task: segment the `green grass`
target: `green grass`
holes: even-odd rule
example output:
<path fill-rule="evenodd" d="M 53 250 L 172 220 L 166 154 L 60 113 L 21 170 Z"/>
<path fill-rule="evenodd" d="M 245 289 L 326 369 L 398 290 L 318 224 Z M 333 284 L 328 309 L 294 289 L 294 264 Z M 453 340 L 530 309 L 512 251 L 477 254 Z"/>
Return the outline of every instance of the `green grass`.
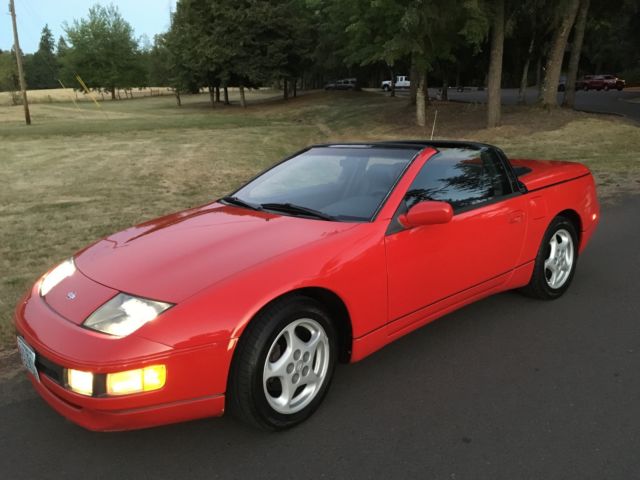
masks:
<path fill-rule="evenodd" d="M 640 128 L 618 119 L 564 111 L 547 113 L 534 108 L 510 108 L 504 112 L 503 127 L 483 131 L 484 109 L 478 105 L 434 104 L 429 109 L 429 128 L 423 129 L 412 126 L 413 114 L 405 99 L 369 93 L 313 93 L 285 102 L 268 100 L 276 93 L 261 91 L 249 95 L 250 107 L 241 110 L 233 93 L 233 106 L 210 108 L 207 94 L 185 98 L 183 108 L 177 108 L 173 97 L 156 97 L 116 102 L 104 101 L 99 109 L 91 103 L 41 103 L 32 107 L 34 125 L 27 127 L 21 123 L 22 107 L 0 107 L 0 162 L 4 187 L 0 195 L 0 347 L 13 345 L 12 311 L 20 296 L 41 273 L 83 246 L 103 236 L 149 218 L 207 202 L 224 194 L 272 163 L 312 142 L 409 138 L 429 138 L 433 116 L 438 111 L 436 137 L 473 139 L 498 144 L 511 156 L 585 161 L 595 172 L 604 196 L 610 198 L 619 190 L 637 191 L 640 186 L 640 165 L 635 152 L 640 151 Z"/>

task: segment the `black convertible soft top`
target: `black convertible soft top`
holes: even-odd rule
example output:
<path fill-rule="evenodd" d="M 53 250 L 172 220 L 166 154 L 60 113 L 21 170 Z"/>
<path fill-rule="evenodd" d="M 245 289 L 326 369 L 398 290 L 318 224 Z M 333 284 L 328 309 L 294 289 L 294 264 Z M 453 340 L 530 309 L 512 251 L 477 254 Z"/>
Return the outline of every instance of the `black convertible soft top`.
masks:
<path fill-rule="evenodd" d="M 363 148 L 397 148 L 420 149 L 431 147 L 436 149 L 445 148 L 464 148 L 474 150 L 480 150 L 488 148 L 497 149 L 496 147 L 491 145 L 477 142 L 467 141 L 445 140 L 395 140 L 391 141 L 369 142 L 354 142 L 314 145 L 314 147 L 330 147 L 341 148 L 339 147 L 350 148 L 356 147 Z"/>

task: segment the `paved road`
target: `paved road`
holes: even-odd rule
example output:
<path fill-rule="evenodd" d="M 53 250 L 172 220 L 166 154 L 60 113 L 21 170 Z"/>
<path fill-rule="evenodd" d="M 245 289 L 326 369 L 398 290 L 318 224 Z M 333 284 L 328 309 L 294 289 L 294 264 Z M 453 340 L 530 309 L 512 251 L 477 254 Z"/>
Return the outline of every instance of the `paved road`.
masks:
<path fill-rule="evenodd" d="M 615 91 L 577 91 L 576 96 L 576 109 L 587 112 L 620 115 L 640 123 L 640 91 Z M 474 88 L 461 92 L 449 88 L 449 100 L 475 103 L 486 103 L 486 91 L 478 91 Z M 502 105 L 516 105 L 518 100 L 518 89 L 502 89 Z M 537 89 L 529 88 L 526 95 L 528 104 L 534 104 L 537 99 Z M 431 88 L 428 93 L 431 98 L 435 98 L 438 94 L 438 89 Z M 409 95 L 407 90 L 398 90 L 397 94 L 401 96 Z M 558 93 L 558 102 L 562 101 L 564 93 Z M 371 90 L 381 92 L 381 90 Z"/>
<path fill-rule="evenodd" d="M 640 103 L 629 101 L 633 99 L 640 100 L 640 92 L 624 91 L 613 90 L 608 92 L 602 91 L 580 91 L 576 92 L 576 109 L 589 112 L 603 113 L 607 113 L 625 116 L 633 120 L 640 122 Z M 458 92 L 452 89 L 448 92 L 450 100 L 470 102 L 486 102 L 486 91 L 480 91 L 474 90 L 462 92 Z M 513 105 L 517 103 L 518 97 L 518 89 L 502 89 L 502 103 L 506 105 Z M 535 103 L 537 98 L 537 89 L 527 89 L 527 100 L 529 104 Z M 563 98 L 564 93 L 558 93 L 558 101 L 561 102 Z M 435 89 L 431 95 L 435 96 L 436 92 Z"/>
<path fill-rule="evenodd" d="M 89 433 L 63 420 L 25 387 L 23 380 L 0 384 L 0 467 L 3 478 L 260 478 L 287 479 L 312 478 L 543 479 L 632 479 L 640 474 L 640 265 L 640 196 L 605 209 L 600 229 L 581 261 L 575 281 L 567 295 L 555 302 L 538 302 L 513 293 L 499 295 L 468 307 L 411 334 L 360 363 L 339 368 L 326 402 L 309 422 L 291 431 L 275 434 L 252 431 L 227 418 L 206 420 L 136 432 L 108 434 Z"/>

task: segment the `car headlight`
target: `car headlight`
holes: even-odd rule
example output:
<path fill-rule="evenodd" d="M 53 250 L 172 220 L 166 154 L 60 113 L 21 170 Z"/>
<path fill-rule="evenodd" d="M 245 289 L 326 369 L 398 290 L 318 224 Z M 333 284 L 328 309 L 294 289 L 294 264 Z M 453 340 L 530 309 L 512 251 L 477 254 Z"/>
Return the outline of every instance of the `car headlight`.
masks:
<path fill-rule="evenodd" d="M 57 266 L 48 273 L 43 276 L 41 281 L 39 290 L 41 296 L 45 296 L 56 286 L 62 281 L 75 273 L 76 269 L 73 259 L 68 259 Z"/>
<path fill-rule="evenodd" d="M 87 328 L 104 333 L 121 337 L 129 335 L 147 323 L 153 320 L 160 314 L 172 306 L 172 304 L 135 297 L 124 293 L 120 293 L 104 304 L 88 317 L 83 324 Z"/>

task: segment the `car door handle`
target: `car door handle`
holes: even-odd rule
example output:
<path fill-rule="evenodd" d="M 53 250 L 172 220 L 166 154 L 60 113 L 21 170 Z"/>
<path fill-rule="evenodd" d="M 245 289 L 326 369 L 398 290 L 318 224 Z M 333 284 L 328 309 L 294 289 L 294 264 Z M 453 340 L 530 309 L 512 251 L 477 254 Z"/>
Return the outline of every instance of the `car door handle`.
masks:
<path fill-rule="evenodd" d="M 509 214 L 509 223 L 521 223 L 524 219 L 524 212 L 522 211 L 514 211 Z"/>

